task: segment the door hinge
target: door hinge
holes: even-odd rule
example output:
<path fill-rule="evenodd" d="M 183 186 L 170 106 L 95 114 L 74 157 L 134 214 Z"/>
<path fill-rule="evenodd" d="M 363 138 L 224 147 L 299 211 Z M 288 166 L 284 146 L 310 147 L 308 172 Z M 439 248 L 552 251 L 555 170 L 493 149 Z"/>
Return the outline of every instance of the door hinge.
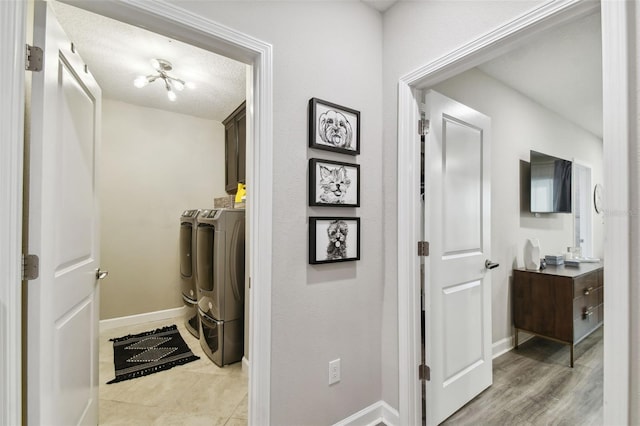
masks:
<path fill-rule="evenodd" d="M 422 364 L 423 365 L 419 365 L 419 380 L 424 381 L 430 381 L 430 367 L 426 365 Z"/>
<path fill-rule="evenodd" d="M 26 45 L 26 55 L 25 70 L 38 72 L 42 70 L 43 58 L 43 53 L 42 49 L 36 46 Z"/>
<path fill-rule="evenodd" d="M 418 121 L 418 135 L 422 136 L 426 136 L 429 132 L 430 128 L 430 122 L 428 119 L 422 118 Z"/>
<path fill-rule="evenodd" d="M 28 254 L 26 255 L 23 254 L 22 259 L 22 280 L 33 280 L 38 278 L 39 274 L 39 259 L 37 255 Z"/>
<path fill-rule="evenodd" d="M 420 257 L 424 257 L 429 256 L 429 242 L 425 241 L 418 241 L 418 256 Z"/>

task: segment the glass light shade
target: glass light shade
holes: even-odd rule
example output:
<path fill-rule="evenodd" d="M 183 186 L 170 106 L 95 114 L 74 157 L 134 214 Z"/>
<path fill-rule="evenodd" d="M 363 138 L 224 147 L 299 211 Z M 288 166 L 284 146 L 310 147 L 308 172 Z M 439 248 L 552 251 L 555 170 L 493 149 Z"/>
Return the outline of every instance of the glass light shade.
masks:
<path fill-rule="evenodd" d="M 174 101 L 176 100 L 176 94 L 172 90 L 168 90 L 167 95 L 169 100 L 173 102 Z"/>
<path fill-rule="evenodd" d="M 157 70 L 160 70 L 160 64 L 158 60 L 156 59 L 151 59 L 150 62 L 152 67 Z"/>
<path fill-rule="evenodd" d="M 185 86 L 181 81 L 177 80 L 172 80 L 171 83 L 174 88 L 179 91 L 181 91 L 183 90 Z"/>
<path fill-rule="evenodd" d="M 148 83 L 148 81 L 146 77 L 144 76 L 138 76 L 134 81 L 134 86 L 138 88 L 141 88 L 147 85 Z"/>

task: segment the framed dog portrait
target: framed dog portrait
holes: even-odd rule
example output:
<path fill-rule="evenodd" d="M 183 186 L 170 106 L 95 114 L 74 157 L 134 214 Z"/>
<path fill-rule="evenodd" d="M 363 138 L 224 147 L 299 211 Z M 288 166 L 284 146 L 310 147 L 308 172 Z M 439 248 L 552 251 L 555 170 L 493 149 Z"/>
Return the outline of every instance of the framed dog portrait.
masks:
<path fill-rule="evenodd" d="M 360 165 L 312 158 L 309 161 L 309 206 L 360 207 Z"/>
<path fill-rule="evenodd" d="M 346 217 L 309 217 L 309 264 L 318 264 L 360 260 L 360 218 Z"/>
<path fill-rule="evenodd" d="M 360 154 L 360 112 L 355 110 L 315 98 L 309 100 L 309 147 L 353 155 Z"/>

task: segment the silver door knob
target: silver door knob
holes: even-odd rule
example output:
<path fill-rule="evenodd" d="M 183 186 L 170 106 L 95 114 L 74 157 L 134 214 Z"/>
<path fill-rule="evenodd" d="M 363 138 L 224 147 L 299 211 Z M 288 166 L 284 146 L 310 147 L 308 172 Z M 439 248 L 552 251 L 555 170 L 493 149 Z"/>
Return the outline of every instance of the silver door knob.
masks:
<path fill-rule="evenodd" d="M 497 268 L 500 265 L 497 263 L 493 263 L 488 258 L 485 262 L 485 268 L 490 270 L 491 269 Z"/>
<path fill-rule="evenodd" d="M 108 275 L 108 271 L 104 270 L 104 271 L 98 268 L 96 271 L 96 279 L 102 280 L 103 279 Z"/>

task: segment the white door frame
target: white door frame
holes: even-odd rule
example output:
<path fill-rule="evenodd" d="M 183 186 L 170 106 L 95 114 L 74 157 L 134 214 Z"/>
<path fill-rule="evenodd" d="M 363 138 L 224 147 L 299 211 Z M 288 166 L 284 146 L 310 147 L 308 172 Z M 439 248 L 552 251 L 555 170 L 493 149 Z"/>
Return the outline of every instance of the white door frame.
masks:
<path fill-rule="evenodd" d="M 420 230 L 419 187 L 420 173 L 417 130 L 419 89 L 427 88 L 500 55 L 522 42 L 528 37 L 592 12 L 601 5 L 603 44 L 604 118 L 604 175 L 607 191 L 607 208 L 605 256 L 606 262 L 605 281 L 617 284 L 606 287 L 605 308 L 607 315 L 604 337 L 604 419 L 606 424 L 627 424 L 639 421 L 637 403 L 630 398 L 630 389 L 637 389 L 639 379 L 630 375 L 630 343 L 638 343 L 638 328 L 630 328 L 629 300 L 633 290 L 630 284 L 630 251 L 638 254 L 639 240 L 630 241 L 629 233 L 632 216 L 638 222 L 638 215 L 630 216 L 630 178 L 635 175 L 637 166 L 628 158 L 637 159 L 633 154 L 632 130 L 636 123 L 631 116 L 629 82 L 630 57 L 628 49 L 635 30 L 630 23 L 634 16 L 633 2 L 611 1 L 596 2 L 575 0 L 558 0 L 547 2 L 504 25 L 402 77 L 398 86 L 398 263 L 399 424 L 421 424 L 421 389 L 418 379 L 418 367 L 420 359 L 420 263 L 416 251 L 416 240 Z"/>
<path fill-rule="evenodd" d="M 6 85 L 3 89 L 4 96 L 0 97 L 0 347 L 4 354 L 0 358 L 0 424 L 7 425 L 21 424 L 21 362 L 22 298 L 21 289 L 22 215 L 23 156 L 25 78 L 24 63 L 26 33 L 24 29 L 27 7 L 27 1 L 1 1 L 0 6 L 0 51 L 7 52 L 4 60 L 0 62 L 0 74 Z"/>
<path fill-rule="evenodd" d="M 262 253 L 250 258 L 251 281 L 250 334 L 249 424 L 270 424 L 271 308 L 273 137 L 273 66 L 271 45 L 162 1 L 114 0 L 103 2 L 65 1 L 73 5 L 126 23 L 145 27 L 150 30 L 223 55 L 250 65 L 252 69 L 252 80 L 248 82 L 250 96 L 247 100 L 248 130 L 247 159 L 248 164 L 247 179 L 251 186 L 250 200 L 247 213 L 251 231 L 249 239 L 250 253 Z M 2 347 L 8 349 L 0 367 L 4 387 L 0 388 L 0 424 L 21 424 L 21 283 L 20 279 L 22 196 L 24 81 L 24 45 L 26 37 L 26 1 L 0 2 L 0 43 L 3 52 L 14 52 L 11 59 L 0 63 L 0 70 L 7 88 L 13 89 L 0 105 L 1 132 L 0 159 L 0 196 L 2 220 L 0 224 L 0 268 L 3 280 L 0 286 L 0 301 L 6 302 L 7 313 L 0 311 L 5 327 L 0 333 Z M 8 216 L 5 221 L 5 207 Z"/>

